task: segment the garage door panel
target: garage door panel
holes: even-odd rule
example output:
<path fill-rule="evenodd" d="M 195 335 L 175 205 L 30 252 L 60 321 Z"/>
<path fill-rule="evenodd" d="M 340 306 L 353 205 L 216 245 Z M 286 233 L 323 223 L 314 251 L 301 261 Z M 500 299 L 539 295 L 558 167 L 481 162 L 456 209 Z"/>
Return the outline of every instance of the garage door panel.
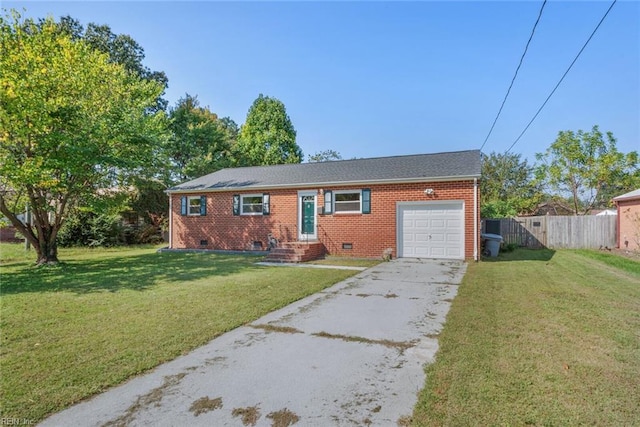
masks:
<path fill-rule="evenodd" d="M 414 241 L 417 243 L 420 242 L 428 242 L 429 240 L 429 236 L 428 234 L 416 233 L 415 235 L 414 233 L 415 239 Z"/>
<path fill-rule="evenodd" d="M 461 239 L 461 235 L 459 234 L 449 234 L 446 236 L 447 242 L 454 243 L 459 243 Z"/>
<path fill-rule="evenodd" d="M 434 219 L 429 223 L 431 224 L 425 224 L 425 226 L 430 226 L 432 229 L 445 228 L 447 227 L 447 221 L 443 219 Z"/>
<path fill-rule="evenodd" d="M 462 258 L 463 256 L 462 252 L 460 249 L 454 248 L 447 248 L 446 256 L 452 258 Z"/>
<path fill-rule="evenodd" d="M 416 257 L 430 257 L 430 253 L 428 248 L 418 247 L 413 251 L 413 255 Z"/>
<path fill-rule="evenodd" d="M 410 257 L 464 259 L 464 237 L 463 202 L 457 202 L 445 203 L 431 202 L 403 205 L 399 203 L 397 221 L 398 235 L 402 237 L 402 241 L 397 243 L 399 256 Z"/>
<path fill-rule="evenodd" d="M 433 233 L 429 235 L 431 236 L 429 239 L 432 243 L 433 244 L 441 243 L 446 241 L 446 234 L 444 233 Z"/>
<path fill-rule="evenodd" d="M 430 257 L 435 258 L 443 258 L 446 256 L 446 252 L 444 248 L 440 247 L 435 247 L 431 249 Z"/>

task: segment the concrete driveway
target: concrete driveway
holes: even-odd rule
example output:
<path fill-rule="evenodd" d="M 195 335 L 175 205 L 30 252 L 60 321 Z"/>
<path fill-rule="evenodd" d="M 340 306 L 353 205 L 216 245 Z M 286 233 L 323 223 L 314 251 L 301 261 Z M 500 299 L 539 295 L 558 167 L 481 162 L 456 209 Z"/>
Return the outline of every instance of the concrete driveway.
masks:
<path fill-rule="evenodd" d="M 437 337 L 466 268 L 465 263 L 453 261 L 401 259 L 380 264 L 329 288 L 219 337 L 190 353 L 45 420 L 42 426 L 175 426 L 179 425 L 284 426 L 293 424 L 317 426 L 336 425 L 395 425 L 409 419 L 425 379 L 423 365 L 432 361 L 438 346 Z M 300 279 L 304 280 L 304 269 L 300 269 Z"/>

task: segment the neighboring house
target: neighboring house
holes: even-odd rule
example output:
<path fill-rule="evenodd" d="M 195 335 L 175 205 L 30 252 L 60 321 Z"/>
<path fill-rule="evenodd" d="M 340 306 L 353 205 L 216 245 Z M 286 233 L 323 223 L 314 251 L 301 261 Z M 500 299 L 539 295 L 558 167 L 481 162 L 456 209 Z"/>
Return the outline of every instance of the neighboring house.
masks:
<path fill-rule="evenodd" d="M 546 215 L 561 216 L 574 215 L 574 211 L 573 208 L 563 201 L 557 200 L 550 200 L 539 204 L 531 214 L 526 216 L 542 216 Z"/>
<path fill-rule="evenodd" d="M 617 244 L 619 248 L 633 250 L 640 250 L 640 189 L 638 189 L 613 198 L 617 208 L 618 232 Z"/>
<path fill-rule="evenodd" d="M 385 252 L 394 257 L 410 257 L 456 259 L 477 259 L 479 244 L 479 206 L 480 150 L 296 164 L 224 169 L 168 189 L 170 200 L 170 249 L 187 249 L 245 250 L 267 248 L 270 234 L 281 242 L 319 242 L 327 254 L 360 257 L 380 258 Z"/>
<path fill-rule="evenodd" d="M 16 230 L 14 226 L 10 225 L 6 226 L 0 226 L 0 242 L 7 243 L 16 243 L 24 241 L 16 235 Z"/>
<path fill-rule="evenodd" d="M 613 216 L 617 215 L 617 210 L 615 209 L 607 209 L 603 210 L 593 210 L 589 213 L 591 213 L 591 215 L 600 216 Z"/>
<path fill-rule="evenodd" d="M 3 216 L 0 216 L 0 242 L 7 243 L 16 243 L 24 241 L 24 238 L 18 234 L 16 228 L 10 223 L 8 219 Z M 18 220 L 24 222 L 25 214 L 18 214 L 17 216 Z"/>

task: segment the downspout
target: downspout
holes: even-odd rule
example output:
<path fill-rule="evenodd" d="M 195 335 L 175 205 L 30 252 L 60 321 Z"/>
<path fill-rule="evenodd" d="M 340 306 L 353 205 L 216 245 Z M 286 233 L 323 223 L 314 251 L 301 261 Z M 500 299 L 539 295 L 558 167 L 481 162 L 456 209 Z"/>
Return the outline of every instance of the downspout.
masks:
<path fill-rule="evenodd" d="M 173 215 L 172 206 L 172 195 L 173 194 L 169 193 L 169 249 L 173 249 L 172 238 L 173 233 L 172 232 Z"/>
<path fill-rule="evenodd" d="M 617 214 L 616 217 L 616 248 L 620 250 L 621 247 L 620 242 L 621 244 L 620 222 L 620 218 L 621 214 L 620 210 L 619 201 L 615 201 Z"/>
<path fill-rule="evenodd" d="M 477 263 L 478 259 L 478 185 L 477 178 L 474 178 L 474 259 Z"/>

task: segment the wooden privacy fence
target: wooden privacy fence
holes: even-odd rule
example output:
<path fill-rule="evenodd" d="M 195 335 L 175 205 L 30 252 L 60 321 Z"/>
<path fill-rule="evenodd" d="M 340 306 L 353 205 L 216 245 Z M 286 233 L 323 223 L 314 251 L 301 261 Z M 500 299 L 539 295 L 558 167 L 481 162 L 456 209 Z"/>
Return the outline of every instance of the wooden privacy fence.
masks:
<path fill-rule="evenodd" d="M 535 248 L 545 247 L 555 249 L 563 248 L 570 249 L 595 248 L 607 247 L 612 248 L 616 246 L 616 236 L 617 216 L 537 216 L 535 217 L 523 217 L 496 219 L 483 219 L 481 225 L 482 232 L 502 235 L 505 244 L 514 243 L 522 247 Z"/>

